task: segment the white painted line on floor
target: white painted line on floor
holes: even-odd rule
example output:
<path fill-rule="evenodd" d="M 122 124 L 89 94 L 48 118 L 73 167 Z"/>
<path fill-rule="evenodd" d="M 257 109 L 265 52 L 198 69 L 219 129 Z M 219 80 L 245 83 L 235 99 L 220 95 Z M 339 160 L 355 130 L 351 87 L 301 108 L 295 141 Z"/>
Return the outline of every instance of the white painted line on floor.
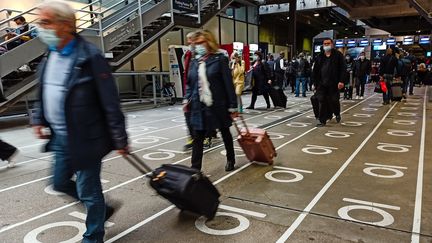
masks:
<path fill-rule="evenodd" d="M 318 202 L 325 193 L 348 166 L 356 156 L 366 144 L 375 133 L 387 117 L 397 104 L 396 102 L 392 106 L 383 117 L 380 122 L 379 122 L 368 136 L 352 154 L 333 176 L 324 186 L 319 192 L 306 207 L 300 215 L 296 219 L 293 223 L 287 230 L 275 243 L 282 243 L 288 240 L 291 235 L 298 227 L 309 213 L 312 209 Z"/>
<path fill-rule="evenodd" d="M 242 214 L 260 218 L 264 218 L 268 215 L 261 213 L 252 211 L 243 209 L 230 206 L 224 205 L 219 205 L 219 209 L 222 209 L 235 212 Z"/>
<path fill-rule="evenodd" d="M 346 202 L 349 202 L 357 204 L 368 205 L 368 206 L 384 208 L 395 210 L 400 210 L 400 207 L 388 205 L 386 204 L 376 203 L 360 200 L 348 198 L 343 198 L 342 200 Z"/>
<path fill-rule="evenodd" d="M 33 144 L 24 146 L 16 147 L 20 150 L 24 150 L 22 149 L 32 147 L 43 145 L 46 143 L 35 143 L 37 144 Z"/>
<path fill-rule="evenodd" d="M 311 171 L 305 170 L 292 168 L 279 166 L 273 166 L 274 169 L 278 169 L 287 170 L 299 172 L 306 173 L 314 173 Z"/>
<path fill-rule="evenodd" d="M 5 188 L 0 190 L 0 193 L 10 190 L 14 189 L 27 185 L 35 183 L 41 181 L 48 179 L 54 176 L 51 176 L 53 175 L 49 176 L 48 176 L 34 180 L 28 182 L 13 186 Z"/>
<path fill-rule="evenodd" d="M 425 146 L 426 126 L 426 116 L 427 96 L 428 86 L 426 86 L 425 90 L 423 108 L 423 115 L 422 128 L 420 144 L 418 172 L 417 178 L 416 195 L 414 213 L 412 233 L 411 239 L 411 243 L 418 243 L 420 240 L 421 224 L 422 202 L 423 178 Z"/>
<path fill-rule="evenodd" d="M 48 162 L 43 160 L 49 158 L 53 157 L 53 155 L 48 155 L 50 156 L 46 156 L 38 158 L 25 161 L 21 162 L 18 162 L 14 165 L 17 165 L 15 166 L 25 164 L 40 160 L 40 162 Z M 0 170 L 3 169 L 5 169 L 9 167 L 7 166 L 2 166 L 1 168 L 0 166 Z"/>
<path fill-rule="evenodd" d="M 148 223 L 167 212 L 176 207 L 172 205 L 168 207 L 146 219 L 131 227 L 110 239 L 106 241 L 106 243 L 110 243 L 115 241 L 123 237 L 142 226 L 143 226 Z M 226 175 L 213 183 L 215 185 L 229 178 L 248 167 L 253 164 L 251 163 L 247 163 L 238 169 Z M 292 120 L 299 117 L 311 112 L 313 111 L 308 111 L 280 122 L 271 125 L 265 128 L 266 129 L 273 127 L 286 122 L 287 121 Z M 360 102 L 355 105 L 344 111 L 345 112 L 359 105 L 364 102 L 370 98 L 372 98 L 374 95 Z M 304 136 L 304 134 L 301 134 L 301 135 L 294 139 L 290 140 L 291 142 L 296 140 Z M 316 127 L 304 132 L 308 133 L 313 130 L 317 128 Z M 186 158 L 181 161 L 183 161 L 189 158 Z M 216 146 L 219 147 L 223 145 L 221 145 Z"/>

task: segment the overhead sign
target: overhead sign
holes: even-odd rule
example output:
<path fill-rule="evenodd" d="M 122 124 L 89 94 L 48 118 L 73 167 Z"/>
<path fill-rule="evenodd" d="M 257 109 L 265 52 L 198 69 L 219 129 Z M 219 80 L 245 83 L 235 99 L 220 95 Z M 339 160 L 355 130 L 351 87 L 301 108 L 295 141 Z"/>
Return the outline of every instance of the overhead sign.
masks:
<path fill-rule="evenodd" d="M 193 13 L 197 14 L 198 12 L 198 4 L 197 0 L 174 0 L 173 3 L 173 8 L 176 10 L 183 12 L 189 13 Z"/>
<path fill-rule="evenodd" d="M 348 40 L 347 43 L 347 47 L 355 47 L 356 45 L 356 40 L 352 39 L 350 40 Z"/>
<path fill-rule="evenodd" d="M 373 46 L 381 46 L 383 44 L 383 40 L 381 39 L 374 39 L 372 43 Z"/>
<path fill-rule="evenodd" d="M 386 40 L 386 44 L 389 45 L 395 45 L 396 43 L 396 39 L 394 38 L 389 38 Z"/>
<path fill-rule="evenodd" d="M 408 37 L 404 37 L 403 41 L 403 45 L 410 45 L 414 44 L 414 37 L 410 36 L 406 36 Z"/>
<path fill-rule="evenodd" d="M 369 40 L 367 39 L 362 39 L 361 41 L 360 39 L 359 46 L 365 47 L 363 46 L 368 46 L 369 44 Z"/>
<path fill-rule="evenodd" d="M 419 40 L 419 44 L 430 44 L 430 36 L 420 36 Z"/>
<path fill-rule="evenodd" d="M 336 48 L 340 48 L 345 46 L 344 41 L 345 40 L 336 40 L 335 42 L 335 46 Z"/>

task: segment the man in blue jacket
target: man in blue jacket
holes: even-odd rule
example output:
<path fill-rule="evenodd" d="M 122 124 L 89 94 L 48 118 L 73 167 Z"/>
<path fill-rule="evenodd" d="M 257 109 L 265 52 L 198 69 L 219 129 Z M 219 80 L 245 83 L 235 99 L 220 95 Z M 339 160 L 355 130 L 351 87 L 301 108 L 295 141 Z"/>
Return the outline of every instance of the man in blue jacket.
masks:
<path fill-rule="evenodd" d="M 82 201 L 87 210 L 86 231 L 83 236 L 83 242 L 103 242 L 104 232 L 104 223 L 112 214 L 115 209 L 105 204 L 100 178 L 102 158 L 114 149 L 124 156 L 128 151 L 128 141 L 124 116 L 120 108 L 117 88 L 108 64 L 99 50 L 76 34 L 74 10 L 64 2 L 56 1 L 51 1 L 40 6 L 40 10 L 38 28 L 40 40 L 46 44 L 49 50 L 45 59 L 41 64 L 39 73 L 40 87 L 40 105 L 32 121 L 33 127 L 37 137 L 43 139 L 50 139 L 46 147 L 47 151 L 54 151 L 55 159 L 53 185 L 54 189 L 65 193 Z M 46 126 L 50 131 L 50 136 L 44 133 Z M 76 175 L 76 181 L 71 180 L 72 175 Z"/>

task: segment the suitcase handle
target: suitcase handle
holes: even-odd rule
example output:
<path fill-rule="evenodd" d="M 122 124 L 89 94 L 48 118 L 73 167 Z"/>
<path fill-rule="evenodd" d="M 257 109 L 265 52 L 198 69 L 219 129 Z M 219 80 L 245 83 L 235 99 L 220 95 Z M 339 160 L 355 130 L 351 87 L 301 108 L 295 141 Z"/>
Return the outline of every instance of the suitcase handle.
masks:
<path fill-rule="evenodd" d="M 247 125 L 242 115 L 237 116 L 239 117 L 242 122 L 242 123 L 246 130 L 246 135 L 249 135 L 250 133 Z M 241 133 L 240 128 L 239 128 L 237 123 L 237 119 L 235 119 L 237 118 L 233 119 L 233 123 L 239 135 L 241 135 Z"/>
<path fill-rule="evenodd" d="M 126 154 L 128 155 L 123 155 L 123 158 L 126 160 L 140 172 L 144 174 L 145 174 L 149 173 L 153 171 L 147 164 L 136 155 L 131 153 Z"/>

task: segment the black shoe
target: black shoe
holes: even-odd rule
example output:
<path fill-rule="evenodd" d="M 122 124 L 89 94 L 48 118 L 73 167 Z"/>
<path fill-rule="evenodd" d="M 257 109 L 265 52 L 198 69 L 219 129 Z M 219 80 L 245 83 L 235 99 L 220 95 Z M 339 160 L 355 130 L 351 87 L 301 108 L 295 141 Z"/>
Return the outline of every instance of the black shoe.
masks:
<path fill-rule="evenodd" d="M 336 117 L 336 121 L 338 124 L 341 120 L 341 117 L 342 116 L 338 115 Z"/>
<path fill-rule="evenodd" d="M 254 107 L 253 106 L 249 106 L 244 109 L 254 109 Z"/>
<path fill-rule="evenodd" d="M 225 171 L 232 171 L 236 168 L 234 168 L 235 161 L 227 161 L 225 168 Z"/>
<path fill-rule="evenodd" d="M 410 95 L 414 95 L 411 91 L 409 94 Z"/>
<path fill-rule="evenodd" d="M 122 204 L 123 203 L 115 201 L 117 202 L 112 202 L 110 205 L 106 204 L 105 221 L 108 221 L 119 208 L 120 208 Z"/>
<path fill-rule="evenodd" d="M 324 127 L 326 124 L 326 122 L 320 122 L 315 126 L 318 127 Z"/>

